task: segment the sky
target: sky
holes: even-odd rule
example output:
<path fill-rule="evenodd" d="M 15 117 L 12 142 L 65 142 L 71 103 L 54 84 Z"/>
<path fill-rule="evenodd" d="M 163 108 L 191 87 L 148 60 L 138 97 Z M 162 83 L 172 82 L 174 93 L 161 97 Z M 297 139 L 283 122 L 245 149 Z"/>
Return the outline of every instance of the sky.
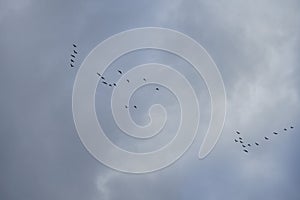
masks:
<path fill-rule="evenodd" d="M 16 0 L 12 1 L 0 0 L 0 90 L 1 126 L 0 153 L 0 199 L 25 200 L 46 199 L 73 199 L 104 200 L 137 199 L 177 200 L 254 199 L 279 200 L 283 199 L 296 200 L 300 199 L 299 189 L 300 185 L 300 142 L 300 67 L 300 2 L 296 0 L 279 1 L 263 0 L 246 1 L 230 0 L 202 1 L 196 0 L 132 1 L 98 0 L 75 1 Z M 195 73 L 190 65 L 174 55 L 156 50 L 144 50 L 131 53 L 116 60 L 107 70 L 104 75 L 116 81 L 118 77 L 115 71 L 121 67 L 125 72 L 138 64 L 153 62 L 168 64 L 182 73 L 192 84 L 198 97 L 201 116 L 197 137 L 186 153 L 174 164 L 164 169 L 151 173 L 137 175 L 118 172 L 105 166 L 91 156 L 80 141 L 74 124 L 72 112 L 72 96 L 73 86 L 78 68 L 91 50 L 102 41 L 114 34 L 130 29 L 149 26 L 170 28 L 181 32 L 191 37 L 204 47 L 216 63 L 223 78 L 227 95 L 227 115 L 221 137 L 212 152 L 203 160 L 198 160 L 198 152 L 210 119 L 210 99 L 203 79 Z M 164 87 L 158 97 L 154 91 L 155 85 L 148 85 L 139 89 L 131 98 L 131 103 L 140 106 L 137 111 L 131 109 L 132 118 L 139 124 L 146 124 L 148 119 L 146 114 L 148 107 L 155 103 L 162 103 L 168 112 L 168 120 L 161 136 L 149 141 L 136 141 L 122 133 L 113 121 L 109 107 L 111 90 L 99 84 L 96 95 L 96 104 L 98 119 L 114 143 L 123 148 L 132 151 L 149 151 L 162 146 L 171 139 L 180 119 L 178 104 L 175 97 Z M 252 143 L 257 141 L 262 145 L 250 149 L 248 154 L 244 153 L 239 145 L 234 142 L 236 129 L 240 131 L 244 139 Z M 77 44 L 78 53 L 74 68 L 69 68 L 70 56 L 73 42 Z M 268 136 L 271 141 L 264 141 L 263 136 Z M 278 131 L 280 135 L 274 136 L 272 131 Z M 287 126 L 288 132 L 282 131 Z M 290 125 L 296 128 L 290 130 Z"/>

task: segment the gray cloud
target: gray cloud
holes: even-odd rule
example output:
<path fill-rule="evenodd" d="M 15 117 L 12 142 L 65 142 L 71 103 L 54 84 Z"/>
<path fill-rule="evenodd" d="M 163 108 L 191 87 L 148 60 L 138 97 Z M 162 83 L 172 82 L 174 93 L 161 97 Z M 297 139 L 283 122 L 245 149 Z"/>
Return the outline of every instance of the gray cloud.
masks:
<path fill-rule="evenodd" d="M 226 1 L 85 1 L 1 1 L 0 6 L 0 23 L 1 27 L 0 48 L 0 87 L 2 94 L 0 100 L 1 116 L 0 175 L 0 199 L 102 199 L 106 200 L 131 199 L 299 199 L 299 141 L 299 68 L 299 2 L 290 0 L 285 2 L 264 0 L 260 1 L 242 2 L 234 0 Z M 141 26 L 161 26 L 175 29 L 190 35 L 206 48 L 219 67 L 225 82 L 228 98 L 228 112 L 223 134 L 213 152 L 203 160 L 198 160 L 197 155 L 209 117 L 207 105 L 209 101 L 205 86 L 199 78 L 195 76 L 189 66 L 173 60 L 172 56 L 163 55 L 159 58 L 148 57 L 144 55 L 133 57 L 127 61 L 126 65 L 155 60 L 173 64 L 187 76 L 199 91 L 200 105 L 204 113 L 197 139 L 183 158 L 170 167 L 159 172 L 143 175 L 130 175 L 117 172 L 105 167 L 90 156 L 84 148 L 77 135 L 72 118 L 71 102 L 72 88 L 76 71 L 68 67 L 71 45 L 74 41 L 78 44 L 80 53 L 76 64 L 76 68 L 91 49 L 98 43 L 111 35 L 127 29 Z M 240 130 L 245 138 L 252 142 L 259 140 L 263 146 L 254 150 L 246 157 L 232 141 L 234 137 L 233 132 L 236 128 Z M 293 133 L 272 137 L 271 142 L 260 141 L 263 136 L 292 124 L 296 127 Z M 135 102 L 146 105 L 151 103 L 137 94 Z M 111 122 L 106 125 L 115 135 L 120 134 Z M 172 98 L 164 97 L 163 102 L 171 101 L 170 107 L 177 104 Z M 114 78 L 114 65 L 106 75 Z M 119 136 L 114 138 L 125 147 L 129 141 L 122 142 Z M 104 102 L 99 105 L 100 112 L 108 105 Z M 139 113 L 133 116 L 137 120 L 145 113 Z M 172 112 L 170 120 L 176 120 Z"/>

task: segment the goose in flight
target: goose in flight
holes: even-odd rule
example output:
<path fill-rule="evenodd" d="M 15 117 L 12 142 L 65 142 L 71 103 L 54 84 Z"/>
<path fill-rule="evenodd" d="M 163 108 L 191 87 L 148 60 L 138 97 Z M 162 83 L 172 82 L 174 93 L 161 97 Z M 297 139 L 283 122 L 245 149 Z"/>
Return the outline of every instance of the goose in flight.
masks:
<path fill-rule="evenodd" d="M 73 67 L 74 67 L 74 65 L 70 63 L 70 66 Z"/>
<path fill-rule="evenodd" d="M 244 149 L 243 151 L 247 153 L 248 153 L 248 150 Z"/>
<path fill-rule="evenodd" d="M 76 44 L 72 44 L 74 45 L 72 46 L 76 48 L 78 46 Z"/>
<path fill-rule="evenodd" d="M 71 57 L 75 58 L 76 57 L 72 54 L 71 53 Z"/>
<path fill-rule="evenodd" d="M 259 143 L 255 142 L 256 145 L 259 146 Z"/>
<path fill-rule="evenodd" d="M 121 74 L 122 74 L 122 71 L 120 70 L 117 71 Z"/>
<path fill-rule="evenodd" d="M 240 134 L 240 132 L 238 131 L 235 132 L 238 134 Z"/>
<path fill-rule="evenodd" d="M 78 52 L 74 50 L 73 49 L 74 54 L 77 54 Z"/>
<path fill-rule="evenodd" d="M 264 137 L 265 140 L 269 140 L 269 138 L 268 137 Z"/>

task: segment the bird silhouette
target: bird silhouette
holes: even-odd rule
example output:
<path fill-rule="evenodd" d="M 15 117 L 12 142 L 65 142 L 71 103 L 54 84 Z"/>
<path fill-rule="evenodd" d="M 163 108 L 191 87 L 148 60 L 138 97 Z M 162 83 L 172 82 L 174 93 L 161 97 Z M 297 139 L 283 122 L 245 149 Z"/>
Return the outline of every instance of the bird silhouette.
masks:
<path fill-rule="evenodd" d="M 121 74 L 122 74 L 122 71 L 120 70 L 117 71 Z"/>
<path fill-rule="evenodd" d="M 295 127 L 292 126 L 289 128 L 293 129 Z"/>
<path fill-rule="evenodd" d="M 239 137 L 239 140 L 242 140 L 242 137 Z"/>
<path fill-rule="evenodd" d="M 75 58 L 76 57 L 72 54 L 71 53 L 71 57 Z"/>
<path fill-rule="evenodd" d="M 240 143 L 243 143 L 243 141 L 240 141 Z"/>
<path fill-rule="evenodd" d="M 238 131 L 235 132 L 238 134 L 240 134 L 240 132 Z"/>
<path fill-rule="evenodd" d="M 252 144 L 248 144 L 249 148 L 251 145 Z"/>
<path fill-rule="evenodd" d="M 134 105 L 134 108 L 137 109 L 137 107 L 138 106 Z"/>
<path fill-rule="evenodd" d="M 127 104 L 126 106 L 125 104 L 125 108 L 128 108 Z"/>
<path fill-rule="evenodd" d="M 259 143 L 255 142 L 256 145 L 259 146 Z"/>
<path fill-rule="evenodd" d="M 144 81 L 146 81 L 146 78 L 143 78 Z"/>
<path fill-rule="evenodd" d="M 245 148 L 247 146 L 243 145 L 241 146 Z"/>
<path fill-rule="evenodd" d="M 238 142 L 238 140 L 236 139 L 233 140 L 236 142 Z"/>
<path fill-rule="evenodd" d="M 73 67 L 74 67 L 74 65 L 70 63 L 70 66 Z"/>
<path fill-rule="evenodd" d="M 247 153 L 248 153 L 248 150 L 244 149 L 243 151 Z"/>
<path fill-rule="evenodd" d="M 126 81 L 129 83 L 130 81 L 127 79 Z"/>
<path fill-rule="evenodd" d="M 75 54 L 79 53 L 77 51 L 73 50 L 73 53 Z"/>
<path fill-rule="evenodd" d="M 156 88 L 157 92 L 159 89 L 160 88 Z"/>
<path fill-rule="evenodd" d="M 116 86 L 116 83 L 113 83 L 114 86 Z"/>
<path fill-rule="evenodd" d="M 285 129 L 284 127 L 284 131 L 287 131 L 286 127 Z"/>
<path fill-rule="evenodd" d="M 108 84 L 108 83 L 104 81 L 101 82 L 106 85 Z"/>
<path fill-rule="evenodd" d="M 101 74 L 97 72 L 97 75 L 101 77 Z"/>
<path fill-rule="evenodd" d="M 278 133 L 277 132 L 273 132 L 274 135 L 278 135 Z"/>
<path fill-rule="evenodd" d="M 112 87 L 112 84 L 109 84 L 110 87 Z"/>
<path fill-rule="evenodd" d="M 268 137 L 264 137 L 265 140 L 269 140 L 269 138 Z"/>
<path fill-rule="evenodd" d="M 74 63 L 74 60 L 73 59 L 69 60 L 73 63 Z"/>
<path fill-rule="evenodd" d="M 78 46 L 76 44 L 72 44 L 74 45 L 72 46 L 76 48 Z"/>

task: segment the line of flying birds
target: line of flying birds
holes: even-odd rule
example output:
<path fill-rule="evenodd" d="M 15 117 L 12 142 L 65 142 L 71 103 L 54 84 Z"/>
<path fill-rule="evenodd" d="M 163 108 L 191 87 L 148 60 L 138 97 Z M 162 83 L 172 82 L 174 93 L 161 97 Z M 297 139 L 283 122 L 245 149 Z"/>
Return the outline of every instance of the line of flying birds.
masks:
<path fill-rule="evenodd" d="M 76 51 L 77 46 L 78 45 L 74 44 L 72 45 L 74 49 L 73 50 L 72 55 L 71 53 L 70 66 L 73 67 L 74 67 L 74 64 L 76 56 L 75 55 L 79 53 Z"/>
<path fill-rule="evenodd" d="M 238 131 L 236 131 L 236 133 L 238 137 L 239 138 L 235 138 L 234 141 L 235 143 L 239 143 L 241 145 L 242 149 L 245 153 L 248 153 L 249 152 L 249 148 L 253 146 L 260 146 L 260 143 L 256 142 L 252 143 L 254 144 L 248 143 L 242 139 L 244 138 L 241 137 L 241 133 Z M 270 137 L 264 136 L 264 140 L 269 141 L 270 139 Z M 275 132 L 274 130 L 273 135 L 275 135 L 275 136 L 279 134 L 279 132 Z M 286 128 L 284 128 L 283 131 L 288 131 L 288 129 Z M 292 126 L 290 126 L 290 129 L 294 129 L 294 127 Z"/>

